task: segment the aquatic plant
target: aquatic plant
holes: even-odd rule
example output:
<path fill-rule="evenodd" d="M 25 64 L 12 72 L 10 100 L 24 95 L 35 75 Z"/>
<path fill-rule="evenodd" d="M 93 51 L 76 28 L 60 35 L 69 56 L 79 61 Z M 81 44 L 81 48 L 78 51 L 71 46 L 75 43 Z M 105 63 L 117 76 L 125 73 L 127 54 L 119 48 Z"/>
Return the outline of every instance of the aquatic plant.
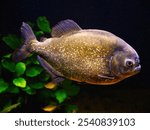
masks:
<path fill-rule="evenodd" d="M 21 37 L 13 34 L 9 34 L 9 35 L 3 37 L 2 40 L 4 44 L 6 44 L 11 51 L 12 53 L 6 54 L 1 58 L 0 67 L 0 112 L 26 112 L 30 111 L 33 112 L 37 110 L 36 112 L 74 112 L 77 110 L 77 106 L 73 104 L 71 104 L 71 101 L 72 97 L 76 96 L 78 93 L 80 89 L 78 85 L 73 84 L 71 80 L 66 80 L 59 85 L 57 87 L 56 85 L 49 83 L 51 82 L 51 78 L 50 76 L 40 65 L 35 54 L 30 55 L 28 58 L 22 61 L 17 63 L 13 62 L 12 58 L 12 54 L 14 51 L 14 50 L 18 48 L 22 42 L 22 41 Z M 37 18 L 36 23 L 34 23 L 28 22 L 34 31 L 35 34 L 38 39 L 45 36 L 45 35 L 49 35 L 51 31 L 50 24 L 47 19 L 46 17 L 42 16 Z M 32 110 L 27 110 L 31 108 L 34 109 Z"/>

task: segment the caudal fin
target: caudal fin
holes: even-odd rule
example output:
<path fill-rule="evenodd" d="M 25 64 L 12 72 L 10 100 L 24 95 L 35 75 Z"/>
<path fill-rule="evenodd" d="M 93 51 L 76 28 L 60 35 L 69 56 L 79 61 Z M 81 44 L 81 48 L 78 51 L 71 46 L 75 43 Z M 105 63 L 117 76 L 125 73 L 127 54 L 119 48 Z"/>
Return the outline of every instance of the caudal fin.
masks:
<path fill-rule="evenodd" d="M 23 22 L 21 28 L 21 32 L 23 39 L 23 45 L 18 49 L 14 52 L 13 56 L 13 60 L 17 62 L 22 60 L 26 58 L 32 51 L 31 46 L 33 40 L 36 40 L 36 38 L 31 28 L 28 24 Z"/>

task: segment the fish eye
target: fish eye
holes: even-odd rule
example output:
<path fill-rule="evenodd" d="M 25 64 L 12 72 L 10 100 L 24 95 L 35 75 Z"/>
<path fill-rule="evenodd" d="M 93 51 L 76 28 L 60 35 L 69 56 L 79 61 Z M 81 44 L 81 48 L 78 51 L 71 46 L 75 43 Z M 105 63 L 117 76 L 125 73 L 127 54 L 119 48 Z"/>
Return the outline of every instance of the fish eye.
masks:
<path fill-rule="evenodd" d="M 126 61 L 126 66 L 129 67 L 133 67 L 133 61 L 129 60 Z"/>

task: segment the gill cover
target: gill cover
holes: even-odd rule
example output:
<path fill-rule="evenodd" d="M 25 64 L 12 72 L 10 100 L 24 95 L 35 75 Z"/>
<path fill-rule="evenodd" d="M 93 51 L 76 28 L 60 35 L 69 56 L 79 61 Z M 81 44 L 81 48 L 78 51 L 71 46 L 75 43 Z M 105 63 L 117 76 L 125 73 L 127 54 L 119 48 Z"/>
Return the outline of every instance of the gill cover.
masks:
<path fill-rule="evenodd" d="M 126 54 L 122 51 L 117 51 L 117 53 L 116 51 L 112 57 L 111 64 L 112 73 L 116 76 L 120 76 L 126 72 L 126 68 L 124 64 L 125 58 L 126 58 Z"/>

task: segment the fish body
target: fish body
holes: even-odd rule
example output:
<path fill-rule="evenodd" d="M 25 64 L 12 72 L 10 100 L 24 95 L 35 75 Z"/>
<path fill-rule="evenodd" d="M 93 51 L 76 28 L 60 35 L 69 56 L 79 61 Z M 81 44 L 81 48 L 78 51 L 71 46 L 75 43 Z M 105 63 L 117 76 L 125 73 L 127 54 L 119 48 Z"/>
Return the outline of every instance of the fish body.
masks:
<path fill-rule="evenodd" d="M 38 54 L 38 59 L 42 66 L 51 74 L 54 79 L 58 79 L 58 77 L 65 78 L 80 82 L 84 82 L 92 84 L 103 85 L 107 85 L 116 83 L 139 72 L 141 68 L 139 61 L 139 57 L 136 51 L 128 44 L 123 40 L 115 35 L 109 32 L 103 30 L 91 29 L 81 29 L 74 21 L 70 20 L 66 20 L 59 23 L 52 30 L 52 38 L 47 39 L 42 42 L 37 41 L 31 29 L 27 24 L 23 23 L 22 30 L 23 36 L 25 40 L 25 44 L 20 48 L 20 50 L 15 53 L 14 58 L 18 61 L 24 59 L 28 54 L 33 52 Z M 56 81 L 61 81 L 60 79 Z"/>

